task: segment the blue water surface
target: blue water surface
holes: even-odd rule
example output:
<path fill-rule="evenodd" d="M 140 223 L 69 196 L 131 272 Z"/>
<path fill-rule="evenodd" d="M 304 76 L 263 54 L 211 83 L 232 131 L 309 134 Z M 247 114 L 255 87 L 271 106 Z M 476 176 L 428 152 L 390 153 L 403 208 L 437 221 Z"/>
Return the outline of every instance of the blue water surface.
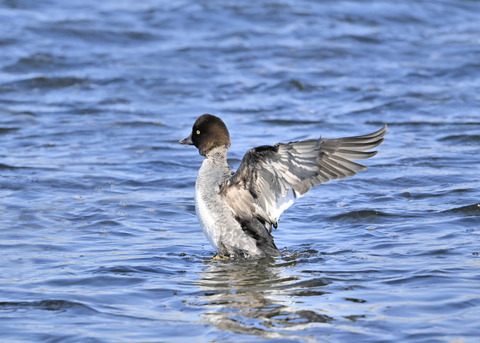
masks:
<path fill-rule="evenodd" d="M 0 287 L 0 340 L 6 342 L 475 342 L 480 338 L 480 16 L 480 2 L 463 0 L 420 1 L 347 0 L 343 1 L 277 0 L 251 2 L 206 0 L 190 1 L 64 1 L 0 0 Z M 271 261 L 217 261 L 197 222 L 193 200 L 195 177 L 203 159 L 194 148 L 178 145 L 178 140 L 187 136 L 196 117 L 206 112 L 221 116 L 229 127 L 232 140 L 229 162 L 235 169 L 249 147 L 323 136 L 332 138 L 369 133 L 388 123 L 389 132 L 376 157 L 363 162 L 370 168 L 357 176 L 316 187 L 285 212 L 274 235 L 283 256 Z"/>

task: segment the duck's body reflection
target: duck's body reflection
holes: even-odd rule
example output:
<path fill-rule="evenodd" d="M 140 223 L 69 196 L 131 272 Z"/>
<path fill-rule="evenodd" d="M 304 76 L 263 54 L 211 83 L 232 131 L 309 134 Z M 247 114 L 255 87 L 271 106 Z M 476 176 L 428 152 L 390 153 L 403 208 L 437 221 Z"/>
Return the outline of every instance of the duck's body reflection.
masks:
<path fill-rule="evenodd" d="M 333 319 L 323 312 L 319 301 L 316 310 L 312 310 L 310 305 L 303 307 L 302 305 L 308 299 L 301 299 L 305 296 L 321 297 L 324 293 L 320 289 L 331 282 L 323 278 L 312 279 L 306 284 L 297 277 L 281 275 L 284 268 L 293 261 L 264 260 L 237 263 L 212 261 L 206 261 L 207 266 L 201 273 L 198 285 L 204 293 L 200 300 L 202 306 L 210 309 L 202 315 L 204 320 L 218 329 L 224 331 L 258 336 L 264 338 L 277 338 L 310 340 L 309 338 L 299 334 L 303 327 L 312 323 L 328 323 Z"/>

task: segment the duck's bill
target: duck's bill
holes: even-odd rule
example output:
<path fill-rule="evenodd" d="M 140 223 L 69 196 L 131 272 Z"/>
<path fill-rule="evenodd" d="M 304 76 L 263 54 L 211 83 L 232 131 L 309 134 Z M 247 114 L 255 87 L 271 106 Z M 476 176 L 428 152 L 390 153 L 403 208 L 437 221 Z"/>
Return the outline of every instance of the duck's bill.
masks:
<path fill-rule="evenodd" d="M 192 137 L 191 135 L 179 141 L 180 144 L 185 145 L 193 145 Z"/>

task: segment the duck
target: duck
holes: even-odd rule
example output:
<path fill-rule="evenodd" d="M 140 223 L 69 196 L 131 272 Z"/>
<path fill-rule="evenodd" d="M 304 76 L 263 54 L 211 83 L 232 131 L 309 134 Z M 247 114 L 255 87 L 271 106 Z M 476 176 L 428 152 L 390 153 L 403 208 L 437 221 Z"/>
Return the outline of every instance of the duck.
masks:
<path fill-rule="evenodd" d="M 204 158 L 198 173 L 195 185 L 195 205 L 196 213 L 204 234 L 216 251 L 215 257 L 232 258 L 263 258 L 280 256 L 281 254 L 274 241 L 272 230 L 277 228 L 280 215 L 313 187 L 329 181 L 354 176 L 358 172 L 365 171 L 367 167 L 354 161 L 362 160 L 373 157 L 378 151 L 369 151 L 381 144 L 387 131 L 386 125 L 377 131 L 365 135 L 335 139 L 321 138 L 254 147 L 246 152 L 237 170 L 233 171 L 227 163 L 227 153 L 231 145 L 230 134 L 223 120 L 213 114 L 203 114 L 196 119 L 189 136 L 178 142 L 183 145 L 193 145 Z"/>

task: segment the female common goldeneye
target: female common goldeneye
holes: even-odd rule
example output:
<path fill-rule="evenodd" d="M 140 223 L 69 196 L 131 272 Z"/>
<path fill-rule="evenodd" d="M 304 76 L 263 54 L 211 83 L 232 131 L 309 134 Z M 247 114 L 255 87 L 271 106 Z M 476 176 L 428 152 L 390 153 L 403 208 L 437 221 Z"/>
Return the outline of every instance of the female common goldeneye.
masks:
<path fill-rule="evenodd" d="M 315 186 L 328 181 L 353 176 L 359 171 L 365 171 L 367 167 L 351 161 L 369 158 L 375 155 L 376 151 L 366 152 L 381 144 L 387 131 L 386 126 L 376 132 L 362 136 L 334 139 L 321 138 L 287 143 L 279 143 L 273 146 L 262 146 L 251 149 L 245 154 L 237 171 L 233 172 L 227 163 L 227 151 L 231 144 L 229 133 L 225 124 L 220 118 L 209 114 L 203 114 L 194 123 L 191 135 L 179 142 L 185 145 L 194 145 L 205 158 L 198 173 L 195 190 L 196 212 L 204 233 L 219 255 L 234 257 L 252 257 L 257 258 L 280 255 L 271 234 L 273 225 L 276 229 L 280 215 L 298 199 Z"/>

